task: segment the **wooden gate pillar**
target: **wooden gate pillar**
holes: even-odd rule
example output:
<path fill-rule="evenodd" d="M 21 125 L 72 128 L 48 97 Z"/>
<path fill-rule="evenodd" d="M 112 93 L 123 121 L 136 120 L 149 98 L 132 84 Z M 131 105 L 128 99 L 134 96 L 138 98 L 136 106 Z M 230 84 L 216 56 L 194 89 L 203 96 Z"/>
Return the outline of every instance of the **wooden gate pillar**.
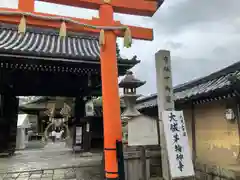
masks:
<path fill-rule="evenodd" d="M 19 101 L 17 97 L 12 93 L 12 89 L 8 87 L 6 92 L 5 90 L 1 92 L 0 97 L 0 145 L 0 153 L 6 153 L 10 155 L 11 155 L 15 152 L 16 144 L 17 127 L 18 113 L 18 109 Z"/>
<path fill-rule="evenodd" d="M 84 126 L 85 122 L 83 122 L 80 120 L 84 117 L 85 113 L 85 102 L 83 98 L 79 96 L 75 98 L 74 115 L 74 119 L 75 119 L 73 128 L 73 148 L 76 149 L 83 151 L 84 151 Z"/>

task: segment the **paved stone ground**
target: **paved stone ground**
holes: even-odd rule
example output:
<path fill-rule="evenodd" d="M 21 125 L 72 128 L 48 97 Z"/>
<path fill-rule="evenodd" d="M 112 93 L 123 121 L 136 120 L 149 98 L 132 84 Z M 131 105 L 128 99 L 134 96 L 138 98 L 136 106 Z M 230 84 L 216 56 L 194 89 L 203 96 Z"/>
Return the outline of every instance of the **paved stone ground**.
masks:
<path fill-rule="evenodd" d="M 101 170 L 101 161 L 102 157 L 100 153 L 91 153 L 73 154 L 71 149 L 65 147 L 63 142 L 52 144 L 51 142 L 42 149 L 28 150 L 20 151 L 16 152 L 16 155 L 10 158 L 0 158 L 0 180 L 4 179 L 8 180 L 13 179 L 21 180 L 34 179 L 46 179 L 44 180 L 53 179 L 65 179 L 88 180 L 100 180 Z"/>
<path fill-rule="evenodd" d="M 100 167 L 75 167 L 67 167 L 69 168 L 65 168 L 42 170 L 30 171 L 20 172 L 16 172 L 6 173 L 1 177 L 0 178 L 4 180 L 64 180 L 62 179 L 69 180 L 99 180 L 103 179 L 100 172 Z"/>

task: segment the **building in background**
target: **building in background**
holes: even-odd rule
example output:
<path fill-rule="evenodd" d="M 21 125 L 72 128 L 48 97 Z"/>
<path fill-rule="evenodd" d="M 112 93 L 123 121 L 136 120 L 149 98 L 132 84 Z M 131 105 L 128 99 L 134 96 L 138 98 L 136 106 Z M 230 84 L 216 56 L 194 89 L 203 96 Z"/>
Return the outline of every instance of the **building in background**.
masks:
<path fill-rule="evenodd" d="M 203 163 L 210 163 L 217 164 L 222 167 L 233 169 L 239 168 L 238 161 L 239 163 L 240 143 L 240 124 L 239 107 L 240 103 L 239 96 L 240 85 L 239 81 L 240 73 L 240 61 L 228 67 L 202 78 L 179 85 L 174 88 L 175 106 L 177 110 L 183 110 L 187 127 L 190 147 L 192 148 L 192 155 L 194 160 L 200 161 Z M 137 107 L 142 113 L 153 117 L 158 118 L 157 98 L 156 93 L 147 97 L 142 98 L 137 101 Z"/>
<path fill-rule="evenodd" d="M 50 122 L 49 117 L 46 113 L 47 109 L 53 104 L 57 104 L 56 107 L 59 106 L 59 108 L 63 100 L 68 103 L 68 104 L 72 109 L 72 113 L 70 119 L 69 117 L 68 125 L 70 130 L 71 136 L 71 138 L 74 138 L 74 129 L 75 120 L 74 116 L 75 112 L 74 106 L 75 102 L 75 98 L 69 98 L 49 97 L 41 97 L 27 103 L 25 103 L 19 106 L 19 113 L 26 113 L 32 116 L 36 116 L 37 117 L 35 121 L 34 122 L 30 120 L 31 125 L 30 129 L 32 130 L 33 134 L 31 139 L 36 140 L 36 139 L 41 140 L 44 134 L 44 131 L 47 126 Z M 94 109 L 93 116 L 89 116 L 84 118 L 82 118 L 84 122 L 88 122 L 89 124 L 90 137 L 89 142 L 90 140 L 90 147 L 88 148 L 98 149 L 102 149 L 103 147 L 103 129 L 102 106 L 102 99 L 100 96 L 99 98 L 95 98 L 92 100 Z M 60 113 L 61 108 L 56 109 L 56 117 L 62 118 L 61 117 Z M 124 108 L 124 104 L 122 100 L 121 101 L 121 105 L 122 109 Z"/>

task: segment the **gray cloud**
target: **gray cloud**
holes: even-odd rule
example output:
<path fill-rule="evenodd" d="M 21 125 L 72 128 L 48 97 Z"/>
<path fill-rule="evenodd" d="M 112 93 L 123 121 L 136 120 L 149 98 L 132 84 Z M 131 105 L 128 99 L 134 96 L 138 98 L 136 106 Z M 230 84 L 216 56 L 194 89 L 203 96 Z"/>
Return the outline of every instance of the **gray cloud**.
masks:
<path fill-rule="evenodd" d="M 165 43 L 169 50 L 170 49 L 176 49 L 174 50 L 180 49 L 184 46 L 183 43 L 171 41 L 168 41 Z"/>
<path fill-rule="evenodd" d="M 155 53 L 156 45 L 160 49 L 167 49 L 171 50 L 172 58 L 173 82 L 175 85 L 189 81 L 193 79 L 199 78 L 221 69 L 235 62 L 240 60 L 240 55 L 239 51 L 240 43 L 240 35 L 238 34 L 240 31 L 240 13 L 239 9 L 240 5 L 240 0 L 232 0 L 231 2 L 223 0 L 203 0 L 199 1 L 187 0 L 179 0 L 174 3 L 166 3 L 153 18 L 156 37 L 155 42 L 152 43 L 152 48 L 155 48 L 155 50 L 148 50 L 148 52 Z M 140 91 L 147 94 L 156 92 L 156 83 L 155 76 L 154 57 L 150 60 L 146 57 L 150 55 L 147 53 L 144 55 L 140 54 L 142 61 L 138 68 L 136 68 L 136 74 L 140 77 L 147 81 L 147 85 L 141 88 Z"/>
<path fill-rule="evenodd" d="M 220 56 L 225 58 L 230 56 L 231 55 L 230 52 L 227 47 L 222 46 L 218 46 L 214 48 L 212 52 L 214 56 Z"/>
<path fill-rule="evenodd" d="M 159 25 L 159 32 L 172 33 L 180 32 L 182 30 L 186 30 L 190 26 L 198 25 L 201 24 L 206 23 L 223 22 L 228 23 L 239 17 L 239 13 L 240 1 L 238 0 L 231 0 L 230 2 L 225 0 L 201 0 L 197 1 L 191 0 L 184 0 L 182 1 L 178 1 L 170 6 L 163 6 L 163 8 L 159 10 L 153 18 L 156 24 Z"/>

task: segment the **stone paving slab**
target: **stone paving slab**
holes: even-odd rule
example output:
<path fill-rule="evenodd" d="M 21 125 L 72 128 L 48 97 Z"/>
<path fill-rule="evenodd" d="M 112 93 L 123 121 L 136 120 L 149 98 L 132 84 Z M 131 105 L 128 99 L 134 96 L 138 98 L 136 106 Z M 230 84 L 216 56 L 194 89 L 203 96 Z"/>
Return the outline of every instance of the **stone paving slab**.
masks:
<path fill-rule="evenodd" d="M 60 180 L 64 179 L 69 180 L 100 180 L 101 171 L 102 169 L 101 165 L 101 161 L 102 157 L 100 153 L 95 153 L 73 154 L 71 149 L 65 147 L 65 145 L 61 143 L 57 144 L 50 144 L 42 150 L 28 150 L 15 153 L 17 155 L 10 158 L 0 158 L 0 180 L 49 180 Z"/>
<path fill-rule="evenodd" d="M 52 170 L 31 171 L 27 172 L 18 172 L 16 173 L 12 172 L 0 175 L 0 180 L 26 180 L 64 180 L 62 179 L 69 180 L 100 180 L 101 178 L 101 171 L 102 167 L 100 166 L 95 166 L 91 167 L 72 167 L 60 169 Z"/>
<path fill-rule="evenodd" d="M 0 179 L 3 180 L 31 180 L 74 180 L 101 180 L 101 167 L 96 166 L 97 167 L 92 167 L 83 168 L 85 167 L 62 169 L 57 169 L 56 173 L 55 170 L 52 170 L 52 173 L 47 172 L 49 171 L 49 170 L 37 172 L 29 172 L 17 173 L 5 174 L 4 178 L 0 176 Z"/>

